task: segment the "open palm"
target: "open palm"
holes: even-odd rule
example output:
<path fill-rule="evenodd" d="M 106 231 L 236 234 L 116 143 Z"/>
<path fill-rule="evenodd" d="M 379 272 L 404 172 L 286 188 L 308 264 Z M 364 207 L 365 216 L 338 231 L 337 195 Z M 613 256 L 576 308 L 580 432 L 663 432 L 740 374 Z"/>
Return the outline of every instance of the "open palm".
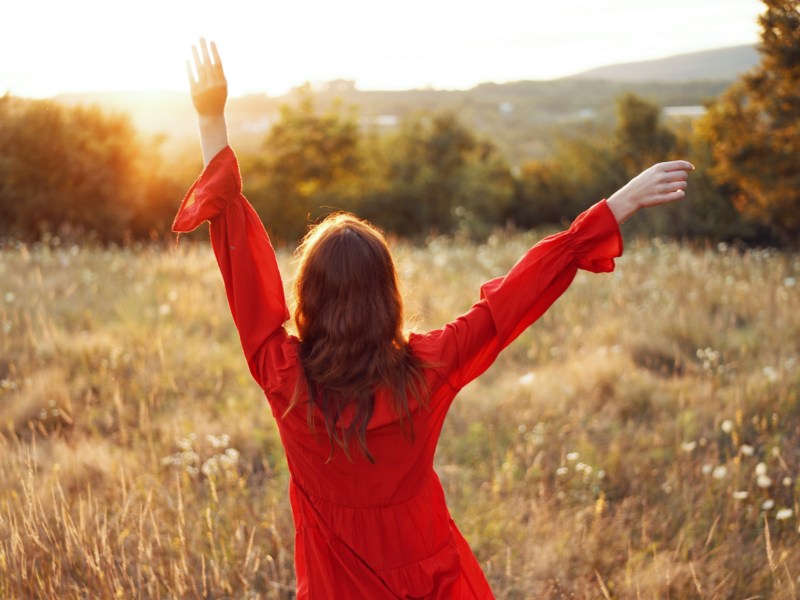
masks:
<path fill-rule="evenodd" d="M 227 84 L 222 65 L 215 43 L 211 42 L 210 47 L 213 60 L 209 52 L 205 39 L 200 38 L 200 53 L 196 46 L 192 46 L 195 70 L 197 75 L 193 72 L 191 62 L 187 60 L 187 70 L 189 78 L 192 101 L 197 113 L 204 116 L 218 116 L 223 114 L 227 95 Z"/>

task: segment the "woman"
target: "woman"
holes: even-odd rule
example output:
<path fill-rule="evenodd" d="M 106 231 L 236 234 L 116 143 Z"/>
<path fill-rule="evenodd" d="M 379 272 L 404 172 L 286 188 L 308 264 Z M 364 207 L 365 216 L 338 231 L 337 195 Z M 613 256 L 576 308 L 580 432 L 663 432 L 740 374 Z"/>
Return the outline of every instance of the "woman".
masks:
<path fill-rule="evenodd" d="M 618 224 L 641 208 L 682 199 L 692 165 L 682 160 L 655 165 L 579 216 L 568 230 L 537 243 L 505 276 L 483 284 L 479 301 L 464 315 L 442 328 L 423 335 L 402 336 L 402 309 L 394 266 L 383 236 L 370 225 L 346 214 L 330 217 L 314 228 L 300 247 L 300 263 L 295 285 L 297 337 L 288 335 L 283 326 L 289 317 L 275 255 L 261 221 L 242 195 L 237 161 L 228 143 L 224 113 L 227 85 L 215 44 L 209 49 L 201 38 L 200 53 L 193 47 L 196 79 L 188 63 L 192 97 L 199 119 L 205 170 L 184 198 L 172 228 L 177 232 L 191 231 L 206 220 L 234 319 L 251 373 L 264 390 L 279 429 L 291 476 L 289 491 L 296 531 L 295 559 L 298 599 L 493 598 L 492 593 L 473 554 L 450 517 L 440 482 L 433 468 L 434 451 L 447 410 L 458 391 L 487 368 L 505 346 L 539 317 L 569 285 L 579 268 L 597 272 L 610 272 L 623 247 Z"/>

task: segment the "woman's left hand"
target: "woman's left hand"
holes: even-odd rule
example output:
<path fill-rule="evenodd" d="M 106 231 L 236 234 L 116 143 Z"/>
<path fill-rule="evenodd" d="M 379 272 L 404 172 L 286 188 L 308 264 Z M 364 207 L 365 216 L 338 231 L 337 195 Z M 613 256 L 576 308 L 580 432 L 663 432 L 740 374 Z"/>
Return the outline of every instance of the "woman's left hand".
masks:
<path fill-rule="evenodd" d="M 692 164 L 683 160 L 678 160 L 655 164 L 635 177 L 609 198 L 607 202 L 619 223 L 623 222 L 629 217 L 640 209 L 667 203 L 682 199 L 685 195 L 687 187 L 688 173 L 695 169 Z"/>
<path fill-rule="evenodd" d="M 221 61 L 215 43 L 211 42 L 210 46 L 213 62 L 204 38 L 200 38 L 200 54 L 196 46 L 192 45 L 192 50 L 197 77 L 195 77 L 190 61 L 187 61 L 187 70 L 189 78 L 192 101 L 196 111 L 199 115 L 207 117 L 223 116 L 227 95 L 227 81 L 224 74 Z"/>

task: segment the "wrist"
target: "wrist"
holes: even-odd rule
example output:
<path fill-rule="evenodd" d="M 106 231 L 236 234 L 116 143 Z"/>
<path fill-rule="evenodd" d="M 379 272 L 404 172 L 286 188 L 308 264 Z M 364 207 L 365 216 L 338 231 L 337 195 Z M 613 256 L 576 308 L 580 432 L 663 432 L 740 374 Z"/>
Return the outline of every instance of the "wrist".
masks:
<path fill-rule="evenodd" d="M 198 121 L 201 128 L 208 128 L 219 127 L 220 125 L 224 126 L 226 125 L 225 116 L 223 112 L 218 114 L 211 115 L 205 114 L 198 114 Z"/>
<path fill-rule="evenodd" d="M 607 204 L 614 215 L 617 221 L 620 225 L 636 212 L 638 211 L 639 207 L 633 195 L 626 193 L 624 188 L 615 193 L 607 200 Z"/>

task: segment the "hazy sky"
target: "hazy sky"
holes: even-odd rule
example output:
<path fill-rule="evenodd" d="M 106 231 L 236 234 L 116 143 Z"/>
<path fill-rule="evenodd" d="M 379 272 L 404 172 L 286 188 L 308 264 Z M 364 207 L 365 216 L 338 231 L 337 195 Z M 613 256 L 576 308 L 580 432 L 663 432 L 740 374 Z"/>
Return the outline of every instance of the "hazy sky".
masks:
<path fill-rule="evenodd" d="M 413 87 L 466 88 L 485 81 L 501 82 L 524 79 L 549 79 L 608 64 L 654 58 L 698 50 L 758 42 L 757 18 L 764 5 L 758 0 L 482 0 L 409 0 L 390 2 L 379 0 L 229 0 L 223 3 L 204 0 L 138 0 L 134 3 L 109 0 L 4 0 L 0 22 L 0 91 L 23 96 L 47 96 L 66 91 L 185 89 L 185 62 L 191 44 L 201 35 L 218 42 L 233 95 L 263 91 L 274 95 L 306 81 L 318 82 L 338 78 L 354 79 L 361 89 L 405 89 Z"/>

